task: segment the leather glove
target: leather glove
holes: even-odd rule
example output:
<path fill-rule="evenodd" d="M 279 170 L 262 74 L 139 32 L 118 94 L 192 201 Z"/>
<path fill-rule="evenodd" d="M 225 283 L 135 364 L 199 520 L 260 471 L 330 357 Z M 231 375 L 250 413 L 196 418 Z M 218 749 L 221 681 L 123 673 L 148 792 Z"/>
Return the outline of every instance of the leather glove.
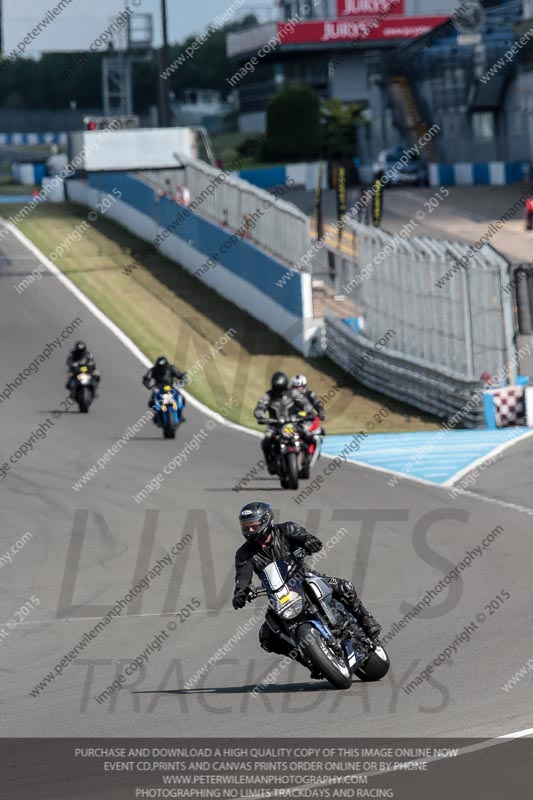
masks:
<path fill-rule="evenodd" d="M 309 539 L 304 546 L 305 550 L 310 554 L 319 552 L 322 548 L 322 544 L 319 540 L 315 539 Z"/>
<path fill-rule="evenodd" d="M 303 560 L 307 554 L 306 549 L 302 547 L 298 547 L 292 554 L 295 560 Z"/>
<path fill-rule="evenodd" d="M 246 605 L 248 593 L 246 590 L 240 590 L 236 591 L 233 597 L 232 602 L 233 608 L 237 610 L 238 609 L 242 608 Z"/>

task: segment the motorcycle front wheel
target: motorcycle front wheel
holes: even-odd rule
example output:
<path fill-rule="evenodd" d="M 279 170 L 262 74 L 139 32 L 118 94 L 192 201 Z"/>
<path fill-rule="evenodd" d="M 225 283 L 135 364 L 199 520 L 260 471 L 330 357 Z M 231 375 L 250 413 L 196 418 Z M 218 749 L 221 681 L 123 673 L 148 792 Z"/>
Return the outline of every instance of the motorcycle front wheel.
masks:
<path fill-rule="evenodd" d="M 299 477 L 298 454 L 295 452 L 291 452 L 286 455 L 286 466 L 289 484 L 289 489 L 297 490 L 299 485 Z"/>
<path fill-rule="evenodd" d="M 174 422 L 170 422 L 165 426 L 164 431 L 164 437 L 168 439 L 175 439 L 176 432 L 176 428 Z"/>
<path fill-rule="evenodd" d="M 304 480 L 308 480 L 310 476 L 310 457 L 308 451 L 302 451 L 301 458 L 302 456 L 302 462 L 300 466 L 299 473 L 299 478 Z"/>
<path fill-rule="evenodd" d="M 78 398 L 78 404 L 80 413 L 88 413 L 89 408 L 91 401 L 91 394 L 90 389 L 86 386 L 82 386 L 79 391 Z"/>
<path fill-rule="evenodd" d="M 352 684 L 352 677 L 350 669 L 345 657 L 334 652 L 328 642 L 314 625 L 310 623 L 303 623 L 297 631 L 297 640 L 304 655 L 311 663 L 315 669 L 322 673 L 332 686 L 337 689 L 348 689 Z"/>

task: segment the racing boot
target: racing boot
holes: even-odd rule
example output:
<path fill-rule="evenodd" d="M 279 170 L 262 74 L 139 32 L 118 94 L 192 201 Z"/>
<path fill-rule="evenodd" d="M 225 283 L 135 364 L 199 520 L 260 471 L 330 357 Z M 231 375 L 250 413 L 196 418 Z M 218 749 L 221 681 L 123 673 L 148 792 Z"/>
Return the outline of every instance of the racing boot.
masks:
<path fill-rule="evenodd" d="M 382 629 L 378 622 L 363 604 L 357 595 L 354 585 L 351 581 L 334 579 L 335 583 L 333 590 L 346 608 L 357 620 L 366 636 L 373 641 L 379 637 Z"/>
<path fill-rule="evenodd" d="M 360 624 L 367 637 L 372 641 L 374 641 L 379 638 L 382 630 L 381 626 L 374 617 L 364 606 L 359 599 L 355 602 L 358 604 L 358 613 L 353 612 Z"/>

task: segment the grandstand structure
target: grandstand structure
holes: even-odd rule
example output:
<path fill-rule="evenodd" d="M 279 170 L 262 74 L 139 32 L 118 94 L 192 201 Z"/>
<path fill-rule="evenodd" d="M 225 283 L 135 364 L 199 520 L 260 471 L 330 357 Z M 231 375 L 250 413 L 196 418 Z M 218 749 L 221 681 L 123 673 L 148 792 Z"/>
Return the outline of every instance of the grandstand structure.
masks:
<path fill-rule="evenodd" d="M 430 34 L 396 48 L 393 59 L 376 61 L 373 79 L 376 89 L 372 96 L 370 118 L 379 124 L 372 123 L 370 133 L 379 146 L 387 147 L 399 141 L 411 141 L 417 138 L 420 121 L 429 126 L 437 124 L 441 131 L 434 144 L 437 160 L 445 163 L 470 162 L 474 163 L 531 161 L 533 147 L 533 23 L 531 7 L 519 0 L 505 0 L 483 9 L 483 16 L 471 34 L 464 34 L 453 18 Z M 518 180 L 522 177 L 518 168 L 512 178 Z"/>
<path fill-rule="evenodd" d="M 265 110 L 269 97 L 284 83 L 308 84 L 322 96 L 370 105 L 372 88 L 368 80 L 369 67 L 380 52 L 387 60 L 401 43 L 430 32 L 450 17 L 456 5 L 456 0 L 322 0 L 310 2 L 302 0 L 278 0 L 278 20 L 230 33 L 227 37 L 227 52 L 234 65 L 236 79 L 228 81 L 238 94 L 240 109 L 239 123 L 242 131 L 263 131 L 265 123 Z M 249 74 L 240 77 L 247 70 Z"/>
<path fill-rule="evenodd" d="M 533 3 L 529 0 L 469 0 L 461 5 L 453 0 L 404 0 L 393 4 L 387 0 L 319 0 L 314 4 L 305 4 L 307 18 L 301 18 L 299 1 L 279 3 L 279 20 L 227 35 L 227 50 L 237 73 L 260 53 L 257 65 L 234 86 L 239 98 L 241 131 L 263 131 L 268 98 L 283 84 L 304 83 L 313 87 L 320 95 L 365 105 L 366 125 L 359 130 L 358 152 L 364 163 L 370 163 L 380 150 L 417 141 L 423 132 L 438 124 L 440 131 L 425 154 L 426 159 L 444 164 L 508 162 L 506 181 L 521 179 L 522 162 L 530 161 L 533 150 Z M 270 50 L 265 44 L 277 36 L 280 44 Z"/>

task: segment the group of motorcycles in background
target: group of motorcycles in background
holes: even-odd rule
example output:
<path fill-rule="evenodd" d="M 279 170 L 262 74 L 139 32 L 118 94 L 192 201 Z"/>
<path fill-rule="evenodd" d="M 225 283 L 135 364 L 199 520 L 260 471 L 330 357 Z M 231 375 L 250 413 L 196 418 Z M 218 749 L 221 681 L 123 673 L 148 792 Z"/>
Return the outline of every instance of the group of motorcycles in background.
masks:
<path fill-rule="evenodd" d="M 291 656 L 310 669 L 312 677 L 325 678 L 336 689 L 350 688 L 354 674 L 362 681 L 378 681 L 386 675 L 390 666 L 389 659 L 378 638 L 371 639 L 361 626 L 357 618 L 332 596 L 332 588 L 325 576 L 300 567 L 309 551 L 298 547 L 287 560 L 273 560 L 259 574 L 261 586 L 250 586 L 247 601 L 266 595 L 270 601 L 266 624 L 291 648 Z M 324 419 L 323 406 L 316 394 L 309 390 L 305 376 L 296 374 L 290 381 L 285 373 L 277 372 L 272 376 L 270 389 L 259 399 L 254 412 L 257 422 L 269 428 L 261 443 L 269 474 L 278 476 L 283 489 L 298 489 L 299 479 L 308 479 L 312 468 L 319 458 L 324 432 L 321 424 Z M 143 385 L 152 391 L 148 405 L 153 411 L 153 421 L 162 431 L 165 438 L 174 439 L 179 426 L 185 419 L 183 415 L 185 401 L 176 384 L 183 385 L 188 377 L 161 355 L 143 377 Z M 82 413 L 87 413 L 98 392 L 100 378 L 93 355 L 80 340 L 67 358 L 67 388 Z M 253 503 L 240 512 L 252 514 Z"/>
<path fill-rule="evenodd" d="M 160 357 L 143 378 L 144 385 L 152 391 L 149 405 L 154 411 L 154 423 L 162 429 L 164 438 L 174 439 L 179 426 L 184 420 L 182 413 L 184 406 L 184 399 L 174 382 L 176 378 L 182 383 L 186 376 L 175 369 L 165 357 Z M 96 396 L 100 379 L 94 358 L 84 342 L 78 341 L 67 359 L 66 367 L 68 375 L 66 387 L 70 392 L 71 399 L 75 401 L 81 413 L 87 413 Z"/>
<path fill-rule="evenodd" d="M 324 416 L 322 404 L 316 394 L 308 389 L 306 376 L 296 374 L 290 381 L 284 372 L 276 372 L 272 377 L 270 389 L 259 399 L 254 412 L 257 422 L 269 428 L 261 444 L 269 474 L 278 476 L 283 489 L 298 490 L 299 479 L 307 480 L 320 455 L 324 431 L 322 427 Z M 184 398 L 178 387 L 186 381 L 186 374 L 181 372 L 162 355 L 143 377 L 143 383 L 151 392 L 149 407 L 154 411 L 154 423 L 162 430 L 164 438 L 174 439 L 178 428 L 185 419 L 183 415 Z M 81 413 L 87 413 L 98 392 L 100 378 L 94 358 L 84 342 L 78 341 L 69 355 L 66 366 L 68 375 L 66 387 Z"/>

